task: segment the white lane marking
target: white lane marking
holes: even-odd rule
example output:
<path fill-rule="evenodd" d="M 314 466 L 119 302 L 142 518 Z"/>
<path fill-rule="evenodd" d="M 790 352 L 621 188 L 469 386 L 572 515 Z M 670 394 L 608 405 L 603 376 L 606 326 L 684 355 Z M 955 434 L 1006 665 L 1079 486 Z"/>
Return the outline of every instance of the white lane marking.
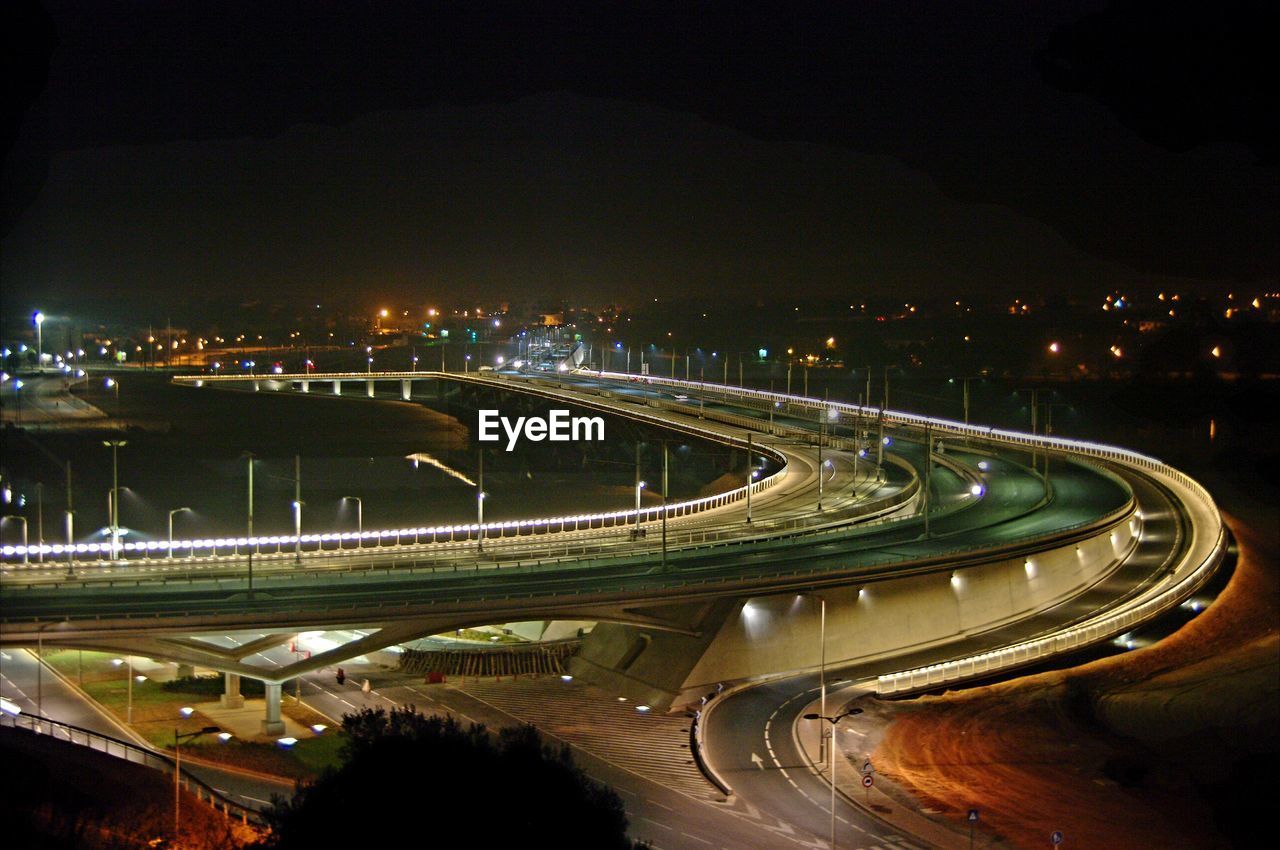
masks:
<path fill-rule="evenodd" d="M 642 820 L 659 827 L 665 829 L 669 831 L 674 831 L 672 827 L 666 825 L 643 816 L 637 816 L 637 820 Z"/>

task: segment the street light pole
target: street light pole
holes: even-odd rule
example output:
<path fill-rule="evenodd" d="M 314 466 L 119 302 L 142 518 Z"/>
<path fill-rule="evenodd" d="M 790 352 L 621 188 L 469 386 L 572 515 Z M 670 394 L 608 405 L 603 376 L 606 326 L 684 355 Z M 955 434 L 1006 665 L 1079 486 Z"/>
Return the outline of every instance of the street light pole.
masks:
<path fill-rule="evenodd" d="M 182 507 L 168 511 L 168 557 L 173 558 L 173 528 L 174 516 L 179 513 L 191 510 L 189 507 Z"/>
<path fill-rule="evenodd" d="M 103 445 L 112 448 L 112 481 L 110 513 L 111 535 L 111 543 L 110 560 L 118 559 L 119 535 L 119 497 L 118 474 L 118 448 L 128 445 L 126 440 L 109 440 L 103 441 Z"/>
<path fill-rule="evenodd" d="M 925 428 L 925 462 L 926 460 L 923 500 L 924 528 L 924 535 L 927 540 L 930 536 L 930 500 L 932 460 L 933 450 L 931 430 L 931 424 L 926 421 Z"/>
<path fill-rule="evenodd" d="M 638 439 L 635 444 L 635 500 L 636 522 L 637 527 L 639 527 L 642 496 L 642 490 L 645 484 L 641 477 L 641 445 Z"/>
<path fill-rule="evenodd" d="M 483 461 L 484 453 L 482 448 L 478 453 L 477 511 L 477 538 L 478 540 L 477 551 L 483 551 L 484 528 L 483 508 L 486 495 L 483 488 L 483 484 L 484 466 Z"/>
<path fill-rule="evenodd" d="M 180 827 L 180 779 L 181 775 L 180 758 L 180 741 L 185 740 L 192 740 L 205 734 L 217 733 L 221 729 L 216 726 L 208 726 L 194 732 L 182 734 L 175 728 L 174 733 L 175 744 L 174 785 L 174 835 L 176 840 Z"/>
<path fill-rule="evenodd" d="M 43 546 L 44 542 L 43 529 L 43 482 L 37 482 L 35 486 L 36 492 L 37 522 L 37 562 L 43 562 Z"/>
<path fill-rule="evenodd" d="M 301 563 L 301 536 L 303 503 L 301 499 L 300 455 L 295 455 L 295 497 L 294 501 L 295 537 L 295 563 Z"/>
<path fill-rule="evenodd" d="M 818 487 L 817 510 L 822 511 L 823 485 L 823 444 L 825 424 L 825 420 L 822 409 L 820 407 L 819 414 L 818 455 Z"/>
<path fill-rule="evenodd" d="M 807 720 L 823 720 L 830 724 L 831 730 L 830 745 L 828 751 L 831 766 L 830 779 L 831 794 L 830 799 L 830 839 L 829 843 L 831 850 L 835 850 L 836 844 L 836 830 L 835 798 L 836 790 L 836 730 L 838 722 L 845 717 L 858 715 L 864 712 L 861 708 L 853 708 L 832 717 L 825 716 L 825 707 L 820 715 L 811 713 L 802 716 Z"/>
<path fill-rule="evenodd" d="M 756 474 L 753 463 L 753 434 L 748 431 L 747 442 L 747 472 L 746 499 L 746 523 L 752 523 L 752 494 L 753 484 Z"/>
<path fill-rule="evenodd" d="M 667 567 L 667 506 L 669 478 L 668 473 L 668 442 L 663 439 L 662 486 L 662 524 L 661 528 L 662 536 L 662 544 L 661 567 L 664 572 Z"/>
<path fill-rule="evenodd" d="M 67 577 L 74 577 L 74 518 L 72 484 L 72 468 L 71 461 L 67 460 L 66 465 L 66 492 L 67 506 L 65 514 L 65 524 L 67 552 Z"/>
<path fill-rule="evenodd" d="M 1063 407 L 1070 408 L 1069 404 L 1062 402 L 1047 402 L 1044 404 L 1046 415 L 1046 419 L 1044 435 L 1046 438 L 1052 436 L 1052 410 L 1056 407 Z M 1050 465 L 1051 455 L 1047 447 L 1045 453 L 1044 472 L 1044 478 L 1046 489 L 1047 490 L 1049 486 L 1050 476 Z"/>
<path fill-rule="evenodd" d="M 884 423 L 885 409 L 883 404 L 879 410 L 878 421 L 877 454 L 876 458 L 877 474 L 881 470 L 883 463 L 884 435 Z"/>
<path fill-rule="evenodd" d="M 254 488 L 254 479 L 253 475 L 255 455 L 251 452 L 245 451 L 242 456 L 247 460 L 248 481 L 247 486 L 247 538 L 251 540 L 253 536 L 253 526 L 254 508 L 253 504 Z M 253 559 L 253 545 L 250 541 L 247 554 L 248 560 L 247 578 L 248 582 L 248 595 L 252 599 L 253 591 L 252 575 Z"/>
<path fill-rule="evenodd" d="M 42 312 L 38 311 L 33 315 L 33 321 L 36 327 L 37 333 L 37 372 L 40 372 L 42 368 L 42 327 L 45 317 Z"/>
<path fill-rule="evenodd" d="M 362 534 L 363 530 L 362 511 L 362 501 L 360 497 L 352 496 L 344 496 L 341 500 L 352 500 L 356 502 L 357 506 L 357 525 L 358 531 L 357 544 L 357 548 L 361 548 L 363 539 Z"/>

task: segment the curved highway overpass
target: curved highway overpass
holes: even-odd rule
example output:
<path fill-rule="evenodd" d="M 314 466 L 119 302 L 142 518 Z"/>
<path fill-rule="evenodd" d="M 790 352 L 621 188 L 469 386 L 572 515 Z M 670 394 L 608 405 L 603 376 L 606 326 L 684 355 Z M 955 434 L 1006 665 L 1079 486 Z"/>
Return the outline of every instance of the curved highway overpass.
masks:
<path fill-rule="evenodd" d="M 1131 627 L 1132 616 L 1151 616 L 1189 594 L 1211 571 L 1222 550 L 1222 524 L 1210 497 L 1196 483 L 1153 459 L 1106 446 L 991 429 L 814 399 L 689 382 L 605 373 L 547 375 L 410 373 L 195 377 L 174 379 L 191 385 L 241 384 L 270 392 L 365 383 L 371 396 L 388 385 L 406 399 L 417 381 L 460 381 L 479 392 L 519 392 L 768 455 L 778 471 L 762 480 L 744 486 L 715 497 L 656 508 L 476 525 L 201 541 L 125 546 L 45 546 L 43 563 L 29 563 L 34 547 L 3 547 L 1 643 L 61 645 L 129 652 L 279 682 L 359 654 L 441 631 L 482 623 L 561 619 L 598 621 L 574 663 L 574 673 L 621 694 L 660 707 L 701 703 L 710 688 L 755 682 L 828 664 L 859 663 L 887 677 L 876 686 L 890 692 L 978 674 L 980 657 L 1034 640 L 1040 654 Z M 372 633 L 293 665 L 268 670 L 245 662 L 256 650 L 320 628 L 362 628 Z M 230 650 L 201 637 L 236 630 L 268 632 L 262 641 Z M 730 714 L 726 699 L 702 727 L 704 733 Z M 1016 653 L 994 663 L 1025 663 Z"/>

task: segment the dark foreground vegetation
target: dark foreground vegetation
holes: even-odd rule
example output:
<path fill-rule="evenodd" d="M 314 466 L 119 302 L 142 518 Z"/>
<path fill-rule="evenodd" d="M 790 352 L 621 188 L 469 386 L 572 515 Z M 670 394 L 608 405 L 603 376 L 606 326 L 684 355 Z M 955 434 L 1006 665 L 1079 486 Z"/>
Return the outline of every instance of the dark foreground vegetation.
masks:
<path fill-rule="evenodd" d="M 268 816 L 273 830 L 263 844 L 269 848 L 308 848 L 367 844 L 387 835 L 414 835 L 416 845 L 457 844 L 459 833 L 483 846 L 521 846 L 540 843 L 555 847 L 630 850 L 639 846 L 627 838 L 627 818 L 620 798 L 612 790 L 588 778 L 573 762 L 567 747 L 547 745 L 533 726 L 511 727 L 493 735 L 482 725 L 463 726 L 451 718 L 421 715 L 411 706 L 399 710 L 367 709 L 343 717 L 343 728 L 349 736 L 340 768 L 328 770 L 318 781 L 302 786 L 291 801 L 278 800 Z"/>

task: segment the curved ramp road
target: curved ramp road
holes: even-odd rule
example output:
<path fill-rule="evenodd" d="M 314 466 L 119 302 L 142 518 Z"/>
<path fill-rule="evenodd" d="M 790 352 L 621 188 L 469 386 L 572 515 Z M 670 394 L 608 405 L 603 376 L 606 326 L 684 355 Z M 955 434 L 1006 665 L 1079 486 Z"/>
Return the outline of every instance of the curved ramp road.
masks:
<path fill-rule="evenodd" d="M 1086 443 L 977 428 L 890 411 L 883 416 L 888 453 L 882 470 L 856 453 L 855 426 L 879 437 L 878 412 L 843 404 L 743 389 L 605 373 L 548 376 L 351 373 L 340 375 L 191 377 L 194 384 L 251 383 L 278 390 L 324 381 L 397 385 L 403 398 L 414 380 L 459 380 L 499 390 L 532 394 L 580 410 L 626 416 L 673 431 L 746 447 L 775 456 L 779 470 L 752 493 L 752 523 L 746 523 L 745 490 L 669 516 L 665 552 L 658 538 L 657 513 L 646 513 L 644 538 L 631 536 L 633 517 L 571 518 L 476 546 L 472 528 L 412 541 L 379 536 L 374 547 L 305 552 L 295 564 L 291 537 L 194 557 L 146 557 L 84 562 L 69 579 L 64 564 L 20 564 L 14 547 L 4 549 L 0 643 L 97 646 L 198 663 L 275 682 L 300 675 L 317 687 L 313 705 L 334 712 L 348 695 L 329 691 L 313 670 L 432 632 L 483 623 L 541 619 L 597 620 L 678 629 L 655 613 L 669 604 L 747 598 L 874 582 L 1018 559 L 1102 537 L 1122 523 L 1141 529 L 1136 542 L 1090 584 L 1030 614 L 1020 612 L 997 628 L 871 661 L 853 661 L 826 673 L 834 707 L 873 687 L 878 675 L 1003 647 L 1133 605 L 1221 544 L 1220 517 L 1204 489 L 1153 459 Z M 641 834 L 660 847 L 821 847 L 828 839 L 830 788 L 797 746 L 796 724 L 818 695 L 817 672 L 781 672 L 782 676 L 711 699 L 703 715 L 704 759 L 735 791 L 728 802 L 718 804 L 656 788 L 606 763 L 596 767 L 620 785 Z M 841 847 L 919 846 L 847 801 L 836 798 Z M 353 640 L 301 663 L 273 649 L 271 634 L 323 628 L 361 629 Z M 256 630 L 269 636 L 242 647 L 199 636 Z M 1053 457 L 1050 481 L 1027 466 L 1031 449 Z M 450 710 L 484 710 L 472 696 L 456 696 Z M 923 440 L 926 427 L 947 449 L 930 457 Z M 411 703 L 412 686 L 376 698 Z M 857 719 L 848 718 L 840 734 L 857 738 Z"/>

